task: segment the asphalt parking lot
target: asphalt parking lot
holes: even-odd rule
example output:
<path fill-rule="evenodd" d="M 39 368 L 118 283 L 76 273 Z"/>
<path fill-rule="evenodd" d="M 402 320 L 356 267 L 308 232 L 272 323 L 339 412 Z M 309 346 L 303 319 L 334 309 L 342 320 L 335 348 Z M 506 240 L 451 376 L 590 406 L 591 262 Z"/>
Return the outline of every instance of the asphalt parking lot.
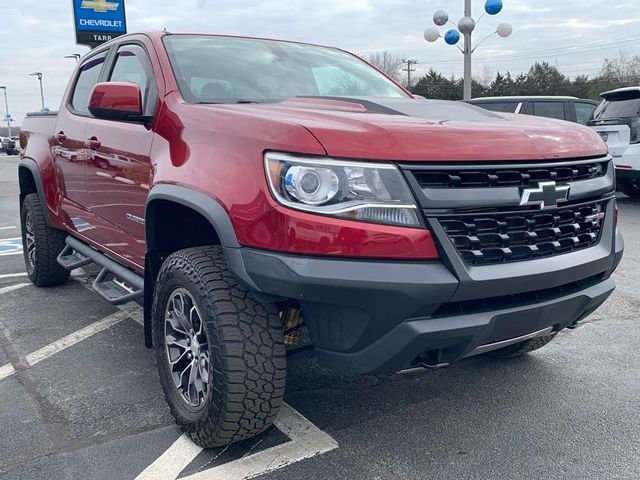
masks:
<path fill-rule="evenodd" d="M 16 173 L 18 157 L 0 157 L 0 475 L 6 479 L 79 478 L 105 479 L 164 478 L 236 479 L 254 477 L 274 479 L 640 479 L 640 332 L 638 326 L 640 291 L 638 282 L 640 242 L 640 203 L 620 195 L 620 221 L 626 244 L 625 257 L 615 276 L 618 288 L 610 300 L 573 332 L 563 333 L 546 348 L 526 357 L 508 361 L 477 357 L 441 370 L 412 372 L 388 376 L 346 377 L 318 368 L 310 352 L 289 358 L 286 407 L 274 428 L 260 437 L 225 449 L 203 451 L 186 440 L 171 419 L 162 395 L 151 352 L 143 346 L 140 308 L 135 304 L 116 309 L 86 288 L 91 272 L 78 271 L 66 285 L 41 290 L 28 283 L 17 238 L 19 234 Z"/>

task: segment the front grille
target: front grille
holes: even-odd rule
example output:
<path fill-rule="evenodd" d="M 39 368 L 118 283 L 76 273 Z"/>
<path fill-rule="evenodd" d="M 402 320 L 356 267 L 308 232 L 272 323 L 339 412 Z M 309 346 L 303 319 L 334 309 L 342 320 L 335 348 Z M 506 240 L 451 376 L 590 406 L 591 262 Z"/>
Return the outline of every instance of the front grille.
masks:
<path fill-rule="evenodd" d="M 464 261 L 470 265 L 483 265 L 512 262 L 553 256 L 571 252 L 594 246 L 599 242 L 604 218 L 605 202 L 601 201 L 591 203 L 564 207 L 551 211 L 532 210 L 485 213 L 462 214 L 438 217 L 440 224 Z"/>
<path fill-rule="evenodd" d="M 533 185 L 540 181 L 573 182 L 594 179 L 606 175 L 607 161 L 592 161 L 578 164 L 555 165 L 543 167 L 529 165 L 520 167 L 514 166 L 504 167 L 494 166 L 475 169 L 455 168 L 448 167 L 444 169 L 414 170 L 412 172 L 416 180 L 421 188 L 473 188 L 496 187 L 525 187 Z"/>

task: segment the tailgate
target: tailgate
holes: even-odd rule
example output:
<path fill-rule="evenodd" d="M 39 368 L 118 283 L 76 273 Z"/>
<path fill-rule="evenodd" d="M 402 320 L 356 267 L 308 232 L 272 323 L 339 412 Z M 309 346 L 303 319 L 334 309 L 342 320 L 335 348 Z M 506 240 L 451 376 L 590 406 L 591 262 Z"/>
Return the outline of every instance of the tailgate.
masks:
<path fill-rule="evenodd" d="M 622 157 L 629 146 L 630 142 L 630 137 L 631 131 L 628 125 L 624 124 L 619 125 L 600 125 L 591 127 L 598 133 L 608 146 L 610 154 L 614 157 Z"/>

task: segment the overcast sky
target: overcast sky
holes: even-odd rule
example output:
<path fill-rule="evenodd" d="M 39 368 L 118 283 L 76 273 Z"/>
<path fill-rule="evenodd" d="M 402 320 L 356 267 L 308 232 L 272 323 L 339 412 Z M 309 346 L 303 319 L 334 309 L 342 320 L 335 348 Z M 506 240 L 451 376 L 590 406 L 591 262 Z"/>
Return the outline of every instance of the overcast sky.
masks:
<path fill-rule="evenodd" d="M 275 0 L 126 0 L 129 32 L 159 29 L 243 34 L 306 41 L 338 46 L 362 54 L 383 50 L 420 61 L 417 75 L 432 67 L 446 74 L 462 74 L 462 55 L 458 50 L 443 43 L 427 44 L 421 37 L 425 28 L 432 25 L 431 16 L 436 9 L 445 9 L 456 22 L 463 14 L 463 0 Z M 505 9 L 496 17 L 483 17 L 475 33 L 476 41 L 491 33 L 500 22 L 512 22 L 515 34 L 506 39 L 493 37 L 480 46 L 475 54 L 474 76 L 482 76 L 483 70 L 521 72 L 537 59 L 556 63 L 566 75 L 597 74 L 604 57 L 616 56 L 619 50 L 632 54 L 640 54 L 640 18 L 637 0 L 505 0 Z M 74 61 L 62 57 L 71 53 L 86 53 L 88 48 L 75 45 L 71 0 L 3 0 L 0 9 L 0 85 L 7 85 L 11 112 L 19 125 L 27 111 L 39 110 L 40 102 L 37 80 L 27 74 L 37 71 L 43 72 L 46 104 L 50 109 L 57 109 L 69 77 L 74 67 Z M 473 0 L 475 19 L 483 10 L 484 0 Z"/>

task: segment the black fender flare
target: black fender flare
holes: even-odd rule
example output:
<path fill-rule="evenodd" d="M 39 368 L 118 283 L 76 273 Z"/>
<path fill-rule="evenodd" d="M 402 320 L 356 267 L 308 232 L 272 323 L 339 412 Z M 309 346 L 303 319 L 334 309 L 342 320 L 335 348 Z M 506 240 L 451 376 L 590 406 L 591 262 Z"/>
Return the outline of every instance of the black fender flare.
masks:
<path fill-rule="evenodd" d="M 34 180 L 35 188 L 44 211 L 46 220 L 48 225 L 51 225 L 51 221 L 48 206 L 44 192 L 44 188 L 39 167 L 36 161 L 30 158 L 23 158 L 18 165 L 18 175 L 20 194 L 20 208 L 22 208 L 22 203 L 27 193 L 25 193 L 26 187 L 20 173 L 21 171 L 28 170 L 31 174 Z"/>
<path fill-rule="evenodd" d="M 210 222 L 217 234 L 223 247 L 228 248 L 240 248 L 230 219 L 225 209 L 215 200 L 209 196 L 196 190 L 181 186 L 168 184 L 159 184 L 152 188 L 147 199 L 145 209 L 145 230 L 147 245 L 147 249 L 152 251 L 156 250 L 156 245 L 152 222 L 148 221 L 154 213 L 154 202 L 158 200 L 164 200 L 183 205 L 199 213 Z"/>

